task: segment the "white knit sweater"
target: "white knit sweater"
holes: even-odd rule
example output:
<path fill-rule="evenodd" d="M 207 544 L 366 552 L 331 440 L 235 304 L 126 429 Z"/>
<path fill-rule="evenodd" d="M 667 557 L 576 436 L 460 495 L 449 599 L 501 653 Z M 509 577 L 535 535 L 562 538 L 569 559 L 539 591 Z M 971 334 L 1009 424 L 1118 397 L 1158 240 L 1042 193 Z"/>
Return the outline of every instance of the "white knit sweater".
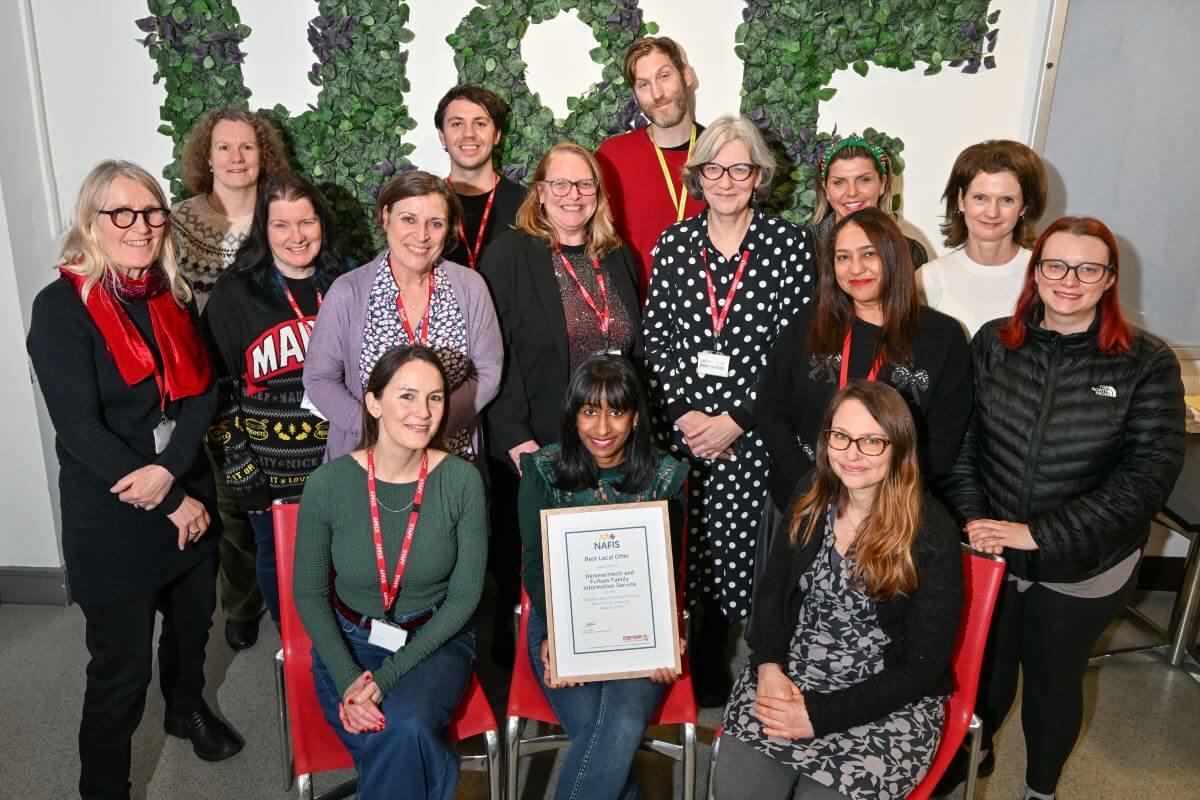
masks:
<path fill-rule="evenodd" d="M 983 324 L 993 319 L 1012 315 L 1032 252 L 1022 247 L 1013 259 L 1005 265 L 989 266 L 976 263 L 960 248 L 927 264 L 916 272 L 924 303 L 960 321 L 972 337 Z"/>

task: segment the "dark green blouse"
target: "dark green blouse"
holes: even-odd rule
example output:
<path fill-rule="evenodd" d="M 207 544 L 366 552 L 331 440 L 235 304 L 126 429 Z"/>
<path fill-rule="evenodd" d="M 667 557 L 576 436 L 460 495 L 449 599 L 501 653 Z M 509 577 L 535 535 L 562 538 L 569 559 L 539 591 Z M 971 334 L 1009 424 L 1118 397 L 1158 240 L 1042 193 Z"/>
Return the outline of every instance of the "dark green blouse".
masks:
<path fill-rule="evenodd" d="M 546 614 L 543 563 L 541 545 L 541 511 L 545 509 L 666 500 L 668 504 L 673 558 L 677 566 L 681 558 L 685 484 L 688 467 L 669 455 L 661 454 L 647 490 L 635 493 L 623 493 L 615 489 L 625 475 L 625 464 L 599 469 L 599 487 L 573 491 L 567 491 L 554 487 L 555 465 L 561 449 L 560 444 L 551 444 L 532 454 L 524 454 L 521 459 L 521 478 L 518 499 L 518 519 L 522 545 L 522 579 L 532 605 L 544 619 Z"/>

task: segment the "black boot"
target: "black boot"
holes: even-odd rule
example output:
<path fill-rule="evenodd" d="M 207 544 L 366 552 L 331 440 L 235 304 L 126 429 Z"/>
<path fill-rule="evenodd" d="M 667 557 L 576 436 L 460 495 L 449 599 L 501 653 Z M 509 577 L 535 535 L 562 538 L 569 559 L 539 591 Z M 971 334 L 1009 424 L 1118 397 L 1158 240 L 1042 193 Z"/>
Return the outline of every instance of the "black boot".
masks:
<path fill-rule="evenodd" d="M 236 651 L 244 650 L 253 646 L 258 641 L 260 616 L 252 619 L 239 621 L 227 620 L 225 627 L 225 638 L 230 647 Z"/>
<path fill-rule="evenodd" d="M 190 740 L 197 756 L 203 760 L 213 762 L 225 760 L 237 754 L 244 746 L 243 740 L 232 727 L 213 713 L 202 699 L 199 707 L 189 714 L 179 715 L 168 710 L 164 720 L 164 729 L 169 735 Z"/>
<path fill-rule="evenodd" d="M 702 601 L 692 627 L 692 637 L 688 648 L 697 705 L 704 708 L 723 707 L 728 701 L 732 686 L 732 677 L 729 666 L 730 655 L 729 640 L 730 623 L 715 603 Z"/>

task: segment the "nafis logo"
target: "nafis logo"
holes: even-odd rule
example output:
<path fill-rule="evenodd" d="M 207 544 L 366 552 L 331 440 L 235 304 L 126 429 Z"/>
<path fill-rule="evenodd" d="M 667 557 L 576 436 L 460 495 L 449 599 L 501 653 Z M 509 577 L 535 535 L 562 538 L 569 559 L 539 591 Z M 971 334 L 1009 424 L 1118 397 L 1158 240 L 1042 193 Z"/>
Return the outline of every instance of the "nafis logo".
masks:
<path fill-rule="evenodd" d="M 620 544 L 615 533 L 611 532 L 606 532 L 598 534 L 593 544 L 593 550 L 620 550 Z"/>

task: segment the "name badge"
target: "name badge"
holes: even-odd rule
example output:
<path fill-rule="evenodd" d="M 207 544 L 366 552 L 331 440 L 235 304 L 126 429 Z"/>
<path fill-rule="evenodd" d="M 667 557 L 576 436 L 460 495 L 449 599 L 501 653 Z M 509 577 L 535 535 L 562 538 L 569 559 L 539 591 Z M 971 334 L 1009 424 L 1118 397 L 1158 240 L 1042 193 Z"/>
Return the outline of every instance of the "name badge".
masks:
<path fill-rule="evenodd" d="M 163 417 L 153 431 L 153 436 L 156 455 L 164 452 L 169 443 L 176 424 L 175 421 Z"/>
<path fill-rule="evenodd" d="M 409 632 L 398 626 L 383 620 L 374 619 L 372 623 L 368 639 L 368 643 L 382 648 L 394 653 L 400 649 L 406 644 Z"/>
<path fill-rule="evenodd" d="M 708 375 L 721 378 L 730 378 L 730 355 L 712 351 L 703 351 L 698 354 L 697 368 L 698 374 L 702 377 Z"/>

